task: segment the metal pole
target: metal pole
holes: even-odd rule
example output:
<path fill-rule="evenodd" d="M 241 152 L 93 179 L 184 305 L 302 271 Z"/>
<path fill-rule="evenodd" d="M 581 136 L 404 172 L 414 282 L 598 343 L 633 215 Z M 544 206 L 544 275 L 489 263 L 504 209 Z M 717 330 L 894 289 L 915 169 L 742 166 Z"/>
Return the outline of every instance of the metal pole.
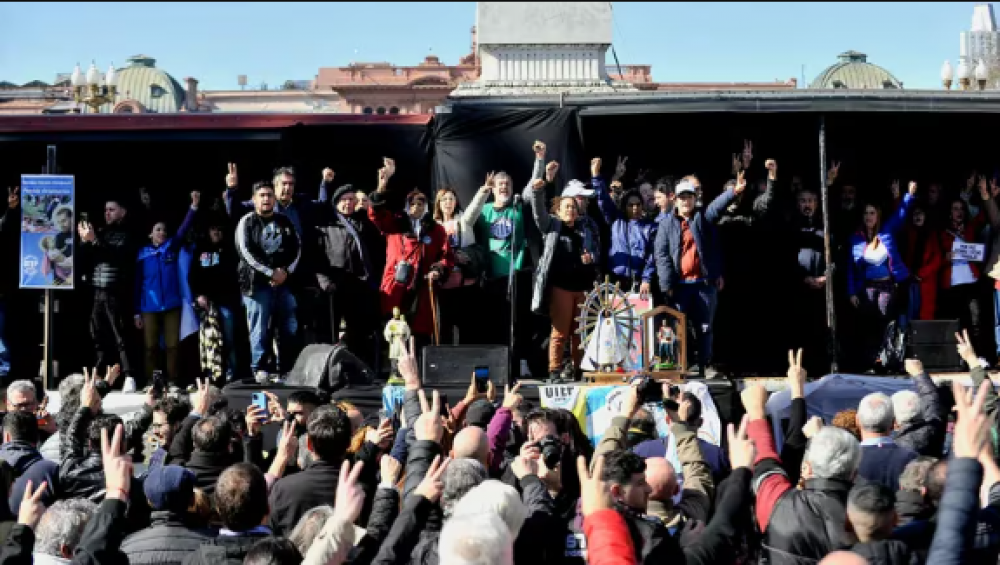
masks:
<path fill-rule="evenodd" d="M 824 229 L 824 249 L 826 268 L 825 272 L 826 280 L 825 292 L 828 335 L 828 350 L 830 358 L 830 368 L 832 373 L 838 372 L 838 364 L 837 357 L 839 349 L 836 334 L 836 315 L 834 301 L 834 261 L 831 246 L 830 198 L 827 179 L 827 170 L 825 116 L 820 114 L 819 121 L 819 151 L 823 225 Z"/>
<path fill-rule="evenodd" d="M 42 380 L 43 390 L 47 391 L 50 378 L 56 378 L 53 369 L 53 313 L 58 307 L 52 295 L 52 289 L 44 290 L 43 307 L 44 320 L 43 325 L 44 330 Z M 56 156 L 56 146 L 48 145 L 46 152 L 46 174 L 53 175 L 57 173 Z"/>

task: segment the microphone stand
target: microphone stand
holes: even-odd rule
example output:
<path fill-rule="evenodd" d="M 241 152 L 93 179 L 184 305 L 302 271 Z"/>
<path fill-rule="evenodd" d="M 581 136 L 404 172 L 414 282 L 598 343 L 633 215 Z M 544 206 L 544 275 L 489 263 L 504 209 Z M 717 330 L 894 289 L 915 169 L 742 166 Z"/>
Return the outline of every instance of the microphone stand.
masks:
<path fill-rule="evenodd" d="M 516 193 L 513 197 L 512 208 L 515 212 L 512 216 L 511 249 L 511 254 L 509 264 L 507 295 L 510 303 L 510 317 L 508 363 L 508 381 L 512 375 L 516 383 L 520 376 L 519 371 L 515 373 L 518 365 L 514 347 L 517 318 L 517 293 L 515 281 L 516 271 L 516 231 L 518 214 L 522 208 L 521 195 Z"/>

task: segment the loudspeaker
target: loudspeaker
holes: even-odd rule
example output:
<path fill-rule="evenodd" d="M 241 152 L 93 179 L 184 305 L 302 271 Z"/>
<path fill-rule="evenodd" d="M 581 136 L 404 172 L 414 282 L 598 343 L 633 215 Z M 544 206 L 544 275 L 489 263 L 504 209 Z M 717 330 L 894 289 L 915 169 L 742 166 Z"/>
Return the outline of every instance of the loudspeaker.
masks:
<path fill-rule="evenodd" d="M 482 346 L 461 345 L 457 346 L 426 346 L 422 351 L 423 363 L 423 385 L 428 386 L 455 385 L 467 388 L 475 368 L 481 366 L 488 366 L 490 379 L 497 388 L 501 389 L 508 384 L 509 347 L 505 346 Z"/>
<path fill-rule="evenodd" d="M 353 354 L 343 345 L 314 344 L 303 348 L 294 366 L 287 376 L 285 381 L 288 386 L 313 387 L 332 393 L 346 386 L 353 385 L 369 385 L 373 381 L 374 373 L 366 364 Z"/>
<path fill-rule="evenodd" d="M 920 360 L 926 369 L 933 370 L 961 370 L 962 362 L 956 348 L 955 335 L 961 331 L 959 320 L 927 320 L 923 321 L 910 321 L 909 344 L 907 348 L 907 358 L 915 358 Z"/>

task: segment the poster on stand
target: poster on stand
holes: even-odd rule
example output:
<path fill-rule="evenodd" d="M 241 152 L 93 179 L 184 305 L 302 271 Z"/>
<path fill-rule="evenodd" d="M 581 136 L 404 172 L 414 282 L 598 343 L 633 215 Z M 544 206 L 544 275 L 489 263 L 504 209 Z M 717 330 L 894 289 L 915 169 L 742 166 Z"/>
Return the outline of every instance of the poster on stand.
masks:
<path fill-rule="evenodd" d="M 21 235 L 19 287 L 23 289 L 72 289 L 74 285 L 74 268 L 73 253 L 75 229 L 74 190 L 74 177 L 70 175 L 21 175 Z"/>

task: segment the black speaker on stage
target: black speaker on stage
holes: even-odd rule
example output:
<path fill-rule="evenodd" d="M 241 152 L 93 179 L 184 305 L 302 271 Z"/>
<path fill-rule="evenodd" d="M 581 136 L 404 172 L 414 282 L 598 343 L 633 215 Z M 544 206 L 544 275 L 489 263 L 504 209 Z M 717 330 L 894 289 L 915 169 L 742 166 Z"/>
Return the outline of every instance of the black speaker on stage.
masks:
<path fill-rule="evenodd" d="M 287 376 L 285 383 L 290 386 L 313 387 L 332 393 L 348 385 L 371 385 L 375 375 L 369 366 L 341 345 L 314 344 L 304 348 L 291 371 Z"/>
<path fill-rule="evenodd" d="M 962 362 L 956 347 L 955 334 L 961 331 L 959 320 L 930 320 L 918 321 L 910 321 L 909 344 L 907 350 L 907 358 L 919 359 L 927 370 L 961 370 Z"/>
<path fill-rule="evenodd" d="M 509 347 L 505 346 L 484 346 L 460 345 L 458 346 L 426 346 L 422 352 L 423 362 L 422 372 L 424 386 L 458 385 L 467 388 L 476 367 L 485 366 L 489 368 L 490 379 L 496 387 L 500 389 L 508 384 Z"/>

